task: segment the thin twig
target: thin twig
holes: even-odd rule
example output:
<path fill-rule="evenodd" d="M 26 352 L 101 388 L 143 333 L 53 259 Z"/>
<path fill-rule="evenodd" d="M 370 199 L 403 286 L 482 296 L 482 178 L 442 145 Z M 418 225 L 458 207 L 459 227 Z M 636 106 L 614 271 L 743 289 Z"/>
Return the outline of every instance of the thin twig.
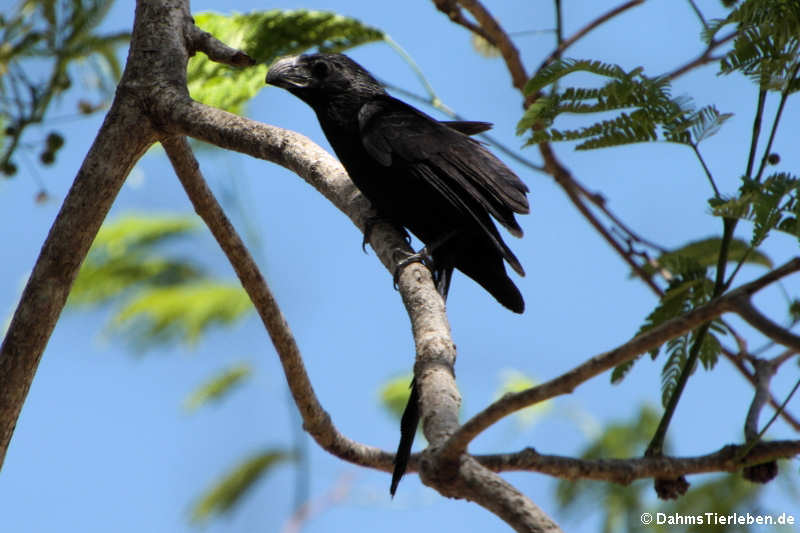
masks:
<path fill-rule="evenodd" d="M 556 48 L 541 64 L 538 70 L 540 70 L 549 64 L 555 59 L 559 57 L 565 50 L 596 28 L 609 20 L 632 8 L 644 3 L 644 0 L 631 0 L 610 10 L 592 21 L 567 39 L 560 42 Z"/>
<path fill-rule="evenodd" d="M 698 147 L 696 143 L 691 143 L 691 146 L 700 163 L 711 186 L 714 192 L 716 199 L 721 197 L 719 190 L 716 185 L 715 181 L 705 161 L 700 152 Z"/>
<path fill-rule="evenodd" d="M 694 1 L 695 0 L 688 0 L 688 2 L 700 21 L 704 29 L 708 29 L 708 25 L 706 20 L 702 13 Z"/>
<path fill-rule="evenodd" d="M 778 107 L 771 129 L 767 144 L 764 150 L 759 169 L 755 177 L 755 181 L 760 181 L 765 167 L 769 158 L 772 146 L 783 111 L 784 107 L 790 93 L 791 83 L 796 76 L 800 67 L 800 63 L 797 63 L 787 77 L 786 86 L 782 92 Z"/>
<path fill-rule="evenodd" d="M 720 60 L 721 56 L 712 56 L 711 54 L 715 49 L 731 40 L 737 36 L 739 33 L 735 31 L 721 38 L 713 40 L 709 43 L 707 47 L 698 57 L 682 66 L 664 75 L 668 79 L 673 80 L 700 66 Z"/>

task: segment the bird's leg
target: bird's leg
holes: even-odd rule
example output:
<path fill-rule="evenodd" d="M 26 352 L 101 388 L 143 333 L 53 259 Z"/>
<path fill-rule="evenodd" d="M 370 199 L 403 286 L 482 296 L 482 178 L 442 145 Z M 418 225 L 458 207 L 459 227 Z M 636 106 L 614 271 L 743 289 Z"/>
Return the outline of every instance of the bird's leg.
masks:
<path fill-rule="evenodd" d="M 432 273 L 435 272 L 433 253 L 444 244 L 454 237 L 458 231 L 453 230 L 442 237 L 431 243 L 426 245 L 417 252 L 409 255 L 405 258 L 399 261 L 394 271 L 393 278 L 394 289 L 397 289 L 400 274 L 403 268 L 414 262 L 419 262 L 426 266 Z"/>
<path fill-rule="evenodd" d="M 370 237 L 375 225 L 381 222 L 386 222 L 391 224 L 404 235 L 404 239 L 407 245 L 411 243 L 411 238 L 408 233 L 403 227 L 396 224 L 390 218 L 378 215 L 368 217 L 364 222 L 362 249 L 366 254 L 366 245 L 368 244 Z"/>

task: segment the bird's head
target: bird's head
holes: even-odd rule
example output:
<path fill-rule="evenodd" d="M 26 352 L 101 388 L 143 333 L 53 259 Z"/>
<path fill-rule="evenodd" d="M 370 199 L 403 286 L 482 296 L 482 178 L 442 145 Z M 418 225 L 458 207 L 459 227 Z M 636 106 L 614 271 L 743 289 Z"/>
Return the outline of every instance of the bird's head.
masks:
<path fill-rule="evenodd" d="M 280 59 L 271 66 L 266 77 L 267 84 L 283 88 L 312 105 L 315 101 L 326 100 L 337 95 L 368 96 L 385 93 L 382 85 L 357 63 L 343 54 L 314 54 L 308 55 L 291 56 Z"/>

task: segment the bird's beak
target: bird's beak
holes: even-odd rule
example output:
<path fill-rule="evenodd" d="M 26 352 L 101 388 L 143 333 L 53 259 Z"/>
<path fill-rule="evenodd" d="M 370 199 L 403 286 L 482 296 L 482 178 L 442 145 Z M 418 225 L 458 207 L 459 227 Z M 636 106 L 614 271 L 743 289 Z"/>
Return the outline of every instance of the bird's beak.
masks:
<path fill-rule="evenodd" d="M 310 81 L 310 77 L 307 72 L 305 67 L 299 60 L 301 56 L 290 56 L 281 59 L 274 63 L 267 73 L 265 83 L 285 89 L 300 88 L 306 87 Z"/>

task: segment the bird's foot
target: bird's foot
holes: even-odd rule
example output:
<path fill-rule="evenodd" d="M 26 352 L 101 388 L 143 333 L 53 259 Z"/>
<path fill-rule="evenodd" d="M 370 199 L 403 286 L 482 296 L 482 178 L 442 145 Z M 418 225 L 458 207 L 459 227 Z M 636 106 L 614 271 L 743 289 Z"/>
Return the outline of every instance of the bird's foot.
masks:
<path fill-rule="evenodd" d="M 411 241 L 411 238 L 408 233 L 403 227 L 396 225 L 392 219 L 378 215 L 369 217 L 365 220 L 362 243 L 362 249 L 366 254 L 366 246 L 369 242 L 370 237 L 375 225 L 381 222 L 386 222 L 394 225 L 397 230 L 403 234 L 405 242 L 410 245 Z"/>
<path fill-rule="evenodd" d="M 419 252 L 410 254 L 406 257 L 398 262 L 395 268 L 393 276 L 393 285 L 395 289 L 398 289 L 398 284 L 400 275 L 403 269 L 410 264 L 417 262 L 422 264 L 433 272 L 433 258 L 429 251 L 427 246 L 422 248 Z"/>

